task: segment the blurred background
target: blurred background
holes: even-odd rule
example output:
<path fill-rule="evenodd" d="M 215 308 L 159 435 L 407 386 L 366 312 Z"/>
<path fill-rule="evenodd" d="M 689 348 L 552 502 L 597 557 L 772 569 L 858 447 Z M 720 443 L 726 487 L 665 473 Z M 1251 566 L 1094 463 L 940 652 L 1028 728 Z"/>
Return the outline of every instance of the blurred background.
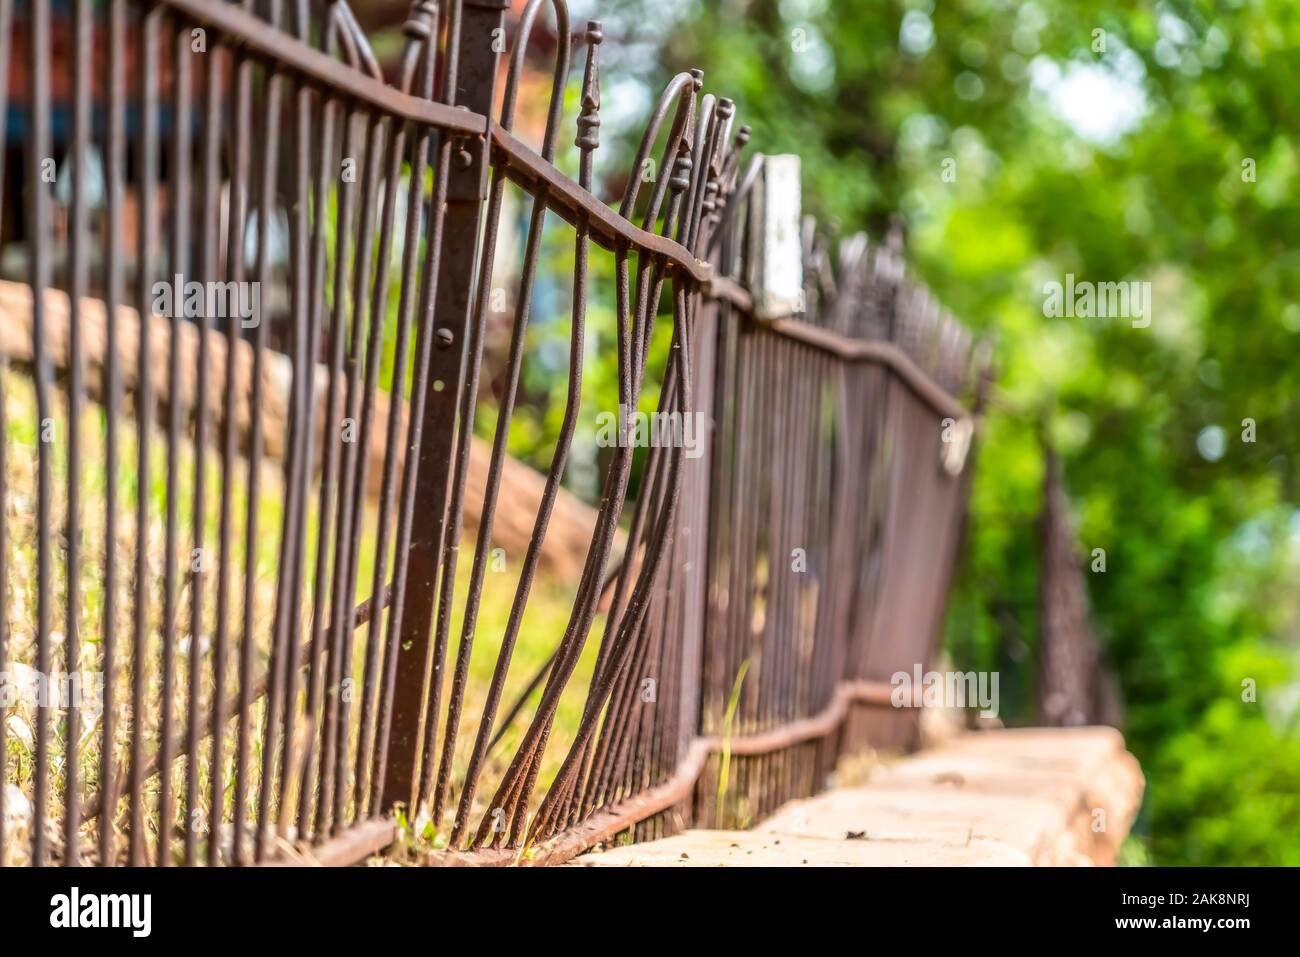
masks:
<path fill-rule="evenodd" d="M 946 645 L 952 667 L 1000 672 L 1003 722 L 1030 725 L 1044 720 L 1044 595 L 1063 595 L 1095 664 L 1106 704 L 1085 718 L 1118 722 L 1147 776 L 1146 803 L 1122 861 L 1157 865 L 1300 864 L 1300 363 L 1300 157 L 1300 101 L 1300 7 L 1286 0 L 1134 3 L 889 0 L 571 0 L 571 23 L 603 19 L 601 130 L 595 192 L 609 202 L 619 194 L 646 117 L 663 84 L 678 70 L 702 67 L 707 91 L 736 99 L 739 121 L 752 126 L 751 149 L 802 156 L 804 210 L 841 234 L 900 235 L 909 266 L 959 318 L 996 347 L 996 388 L 984 423 L 962 571 L 948 615 Z M 555 223 L 543 242 L 552 266 L 539 276 L 511 454 L 545 469 L 560 425 L 567 360 L 571 233 Z M 566 480 L 571 492 L 592 502 L 601 465 L 591 419 L 617 403 L 611 271 L 594 260 L 583 415 Z M 1044 316 L 1044 288 L 1069 276 L 1081 281 L 1151 283 L 1151 323 Z M 546 13 L 535 32 L 518 128 L 527 143 L 539 142 L 555 39 Z M 409 0 L 355 0 L 356 14 L 390 72 L 400 51 Z M 483 388 L 495 389 L 510 328 L 512 282 L 503 265 Z M 573 173 L 579 70 L 570 73 L 559 166 Z M 0 276 L 23 276 L 21 223 L 9 217 L 1 241 Z M 516 238 L 526 229 L 528 205 L 507 199 Z M 6 188 L 15 198 L 21 155 L 13 153 Z M 493 406 L 481 403 L 478 431 L 491 435 Z M 506 228 L 498 259 L 517 260 Z M 658 323 L 656 350 L 666 349 L 669 323 Z"/>

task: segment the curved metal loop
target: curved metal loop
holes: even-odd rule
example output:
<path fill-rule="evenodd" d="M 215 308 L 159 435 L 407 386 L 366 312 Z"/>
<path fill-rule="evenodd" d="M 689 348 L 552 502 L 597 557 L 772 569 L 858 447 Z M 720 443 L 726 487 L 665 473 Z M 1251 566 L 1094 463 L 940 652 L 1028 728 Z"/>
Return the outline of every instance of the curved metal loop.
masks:
<path fill-rule="evenodd" d="M 364 66 L 364 71 L 373 78 L 379 80 L 383 79 L 382 70 L 365 34 L 346 0 L 331 0 L 328 17 L 339 27 L 339 35 L 345 47 L 350 66 L 359 70 Z"/>
<path fill-rule="evenodd" d="M 706 255 L 717 227 L 722 218 L 728 199 L 725 180 L 726 172 L 731 162 L 731 152 L 737 147 L 733 144 L 729 147 L 736 111 L 734 101 L 724 97 L 718 100 L 717 117 L 706 161 L 707 173 L 704 179 L 704 193 L 702 200 L 701 218 L 693 244 L 698 255 Z"/>
<path fill-rule="evenodd" d="M 427 50 L 429 57 L 436 57 L 436 39 L 434 35 L 437 23 L 438 7 L 436 0 L 416 0 L 401 29 L 407 40 L 403 52 L 400 66 L 398 87 L 403 94 L 411 94 L 419 65 Z"/>
<path fill-rule="evenodd" d="M 688 190 L 685 195 L 686 211 L 682 218 L 683 223 L 679 239 L 686 248 L 693 249 L 692 239 L 696 235 L 703 209 L 702 195 L 711 160 L 711 149 L 715 132 L 715 118 L 719 100 L 713 93 L 707 93 L 700 98 L 695 114 L 692 138 L 694 154 Z"/>
<path fill-rule="evenodd" d="M 342 20 L 335 5 L 332 4 L 327 15 L 324 42 L 325 51 L 332 56 L 338 55 L 340 45 L 342 49 L 342 60 L 355 70 L 360 70 L 361 64 L 359 49 L 353 37 Z"/>
<path fill-rule="evenodd" d="M 625 219 L 630 218 L 640 191 L 641 179 L 639 172 L 647 159 L 673 101 L 677 100 L 677 111 L 665 156 L 671 161 L 682 138 L 685 134 L 695 102 L 696 93 L 699 87 L 699 76 L 690 72 L 683 72 L 676 75 L 664 89 L 644 133 L 632 165 L 632 175 L 629 179 L 618 211 Z M 653 222 L 648 215 L 647 222 Z"/>
<path fill-rule="evenodd" d="M 570 29 L 568 8 L 565 0 L 550 0 L 556 16 L 557 49 L 553 82 L 541 155 L 549 162 L 554 156 L 556 138 L 562 117 L 564 92 L 568 73 L 570 53 Z M 530 0 L 521 17 L 513 45 L 502 105 L 500 126 L 507 131 L 512 131 L 519 81 L 529 40 L 539 8 L 546 0 Z"/>
<path fill-rule="evenodd" d="M 740 159 L 750 136 L 750 127 L 742 124 L 737 131 L 720 177 L 720 205 L 716 223 L 704 247 L 706 256 L 714 253 L 723 239 L 733 231 L 733 223 L 738 211 L 746 200 L 761 167 L 761 157 L 752 157 L 744 177 L 740 177 Z"/>

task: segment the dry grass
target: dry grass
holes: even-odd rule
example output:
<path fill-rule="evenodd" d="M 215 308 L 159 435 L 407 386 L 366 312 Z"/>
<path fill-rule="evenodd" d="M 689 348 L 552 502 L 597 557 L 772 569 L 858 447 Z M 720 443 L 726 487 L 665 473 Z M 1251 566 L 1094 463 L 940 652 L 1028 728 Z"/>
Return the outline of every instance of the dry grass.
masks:
<path fill-rule="evenodd" d="M 80 426 L 81 570 L 76 583 L 68 582 L 66 551 L 69 416 L 64 393 L 57 389 L 51 506 L 51 645 L 55 672 L 65 670 L 69 584 L 76 587 L 82 672 L 104 672 L 103 639 L 106 492 L 109 480 L 104 463 L 105 419 L 102 408 L 88 404 Z M 20 686 L 36 677 L 36 483 L 39 429 L 32 381 L 16 369 L 3 371 L 6 459 L 3 506 L 8 521 L 6 602 L 8 680 Z M 247 464 L 242 461 L 229 477 L 239 532 L 232 551 L 231 636 L 228 650 L 226 696 L 236 691 L 244 571 L 253 560 L 255 674 L 267 668 L 275 602 L 283 493 L 279 462 L 265 463 L 258 502 L 259 534 L 255 556 L 244 553 L 242 528 L 247 501 Z M 207 573 L 198 637 L 190 628 L 190 549 L 192 544 L 195 447 L 187 438 L 178 448 L 177 506 L 179 510 L 175 692 L 171 701 L 174 735 L 184 732 L 190 664 L 198 664 L 204 716 L 213 696 L 212 668 L 216 572 Z M 133 678 L 133 569 L 138 533 L 134 517 L 140 492 L 135 464 L 138 435 L 133 416 L 120 417 L 116 545 L 115 751 L 119 768 L 125 768 L 131 729 L 130 689 Z M 162 597 L 166 558 L 165 537 L 167 448 L 162 430 L 153 429 L 150 444 L 148 555 L 148 643 L 145 663 L 148 705 L 141 717 L 149 754 L 158 749 L 163 708 Z M 460 782 L 513 596 L 522 555 L 506 555 L 506 570 L 487 573 L 452 781 Z M 37 711 L 29 694 L 4 702 L 7 863 L 23 863 L 32 819 L 34 748 Z M 50 792 L 47 821 L 55 859 L 64 856 L 61 821 L 70 752 L 78 769 L 78 789 L 84 799 L 100 790 L 103 714 L 91 701 L 81 708 L 81 735 L 69 748 L 67 710 L 53 709 Z M 576 584 L 541 578 L 536 582 L 510 672 L 503 709 L 549 656 L 566 624 Z M 206 841 L 212 819 L 228 844 L 233 808 L 237 724 L 232 720 L 224 740 L 224 801 L 219 813 L 207 807 L 212 767 L 206 740 L 196 763 L 202 797 L 195 817 L 185 805 L 185 762 L 182 754 L 172 768 L 172 788 L 177 814 L 173 828 L 193 820 Z M 592 640 L 561 704 L 540 785 L 552 778 L 579 718 L 597 643 Z M 480 783 L 477 804 L 483 809 L 532 712 L 528 707 L 496 748 Z M 217 454 L 202 456 L 208 484 L 203 518 L 206 546 L 216 545 L 222 475 Z M 467 541 L 459 562 L 447 674 L 454 660 L 473 548 Z M 371 503 L 358 574 L 358 600 L 369 595 L 373 567 L 376 517 Z M 155 810 L 160 780 L 155 774 L 145 786 L 151 840 L 155 840 L 161 823 Z M 368 629 L 357 630 L 352 674 L 361 688 Z M 312 574 L 318 517 L 314 493 L 308 528 L 309 553 L 304 567 Z M 96 822 L 82 825 L 80 858 L 92 864 Z M 448 821 L 414 835 L 419 842 L 440 845 Z M 307 635 L 313 581 L 304 590 L 303 636 Z M 258 730 L 265 720 L 261 703 L 254 706 L 251 727 Z M 254 734 L 253 767 L 261 767 L 261 735 Z M 112 823 L 121 831 L 127 805 L 122 801 Z M 355 749 L 358 710 L 354 704 L 352 736 Z"/>

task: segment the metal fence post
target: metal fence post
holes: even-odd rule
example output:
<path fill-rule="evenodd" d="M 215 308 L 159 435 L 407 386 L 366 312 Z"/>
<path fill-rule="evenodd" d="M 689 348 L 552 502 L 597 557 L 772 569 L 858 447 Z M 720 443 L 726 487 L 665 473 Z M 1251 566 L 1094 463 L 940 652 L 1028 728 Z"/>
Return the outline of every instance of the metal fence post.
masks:
<path fill-rule="evenodd" d="M 447 190 L 445 235 L 453 240 L 444 244 L 435 299 L 437 336 L 431 361 L 421 449 L 416 480 L 416 516 L 410 548 L 394 689 L 392 724 L 382 806 L 386 811 L 396 803 L 411 805 L 418 776 L 421 712 L 426 695 L 429 645 L 438 574 L 449 519 L 447 508 L 458 400 L 463 381 L 468 323 L 478 254 L 477 241 L 462 241 L 467 237 L 478 237 L 486 192 L 489 144 L 482 137 L 455 145 Z M 463 0 L 457 49 L 458 67 L 454 105 L 488 116 L 493 110 L 499 54 L 504 50 L 504 16 L 510 0 Z"/>

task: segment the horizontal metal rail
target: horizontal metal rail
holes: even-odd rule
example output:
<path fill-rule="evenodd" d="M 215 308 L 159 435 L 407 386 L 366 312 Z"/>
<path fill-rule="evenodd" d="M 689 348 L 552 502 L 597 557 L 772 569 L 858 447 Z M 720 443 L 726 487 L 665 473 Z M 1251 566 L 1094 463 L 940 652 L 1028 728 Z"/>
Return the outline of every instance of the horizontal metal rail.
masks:
<path fill-rule="evenodd" d="M 440 129 L 475 136 L 485 136 L 488 122 L 486 117 L 404 92 L 369 76 L 286 34 L 282 29 L 255 16 L 236 4 L 207 0 L 153 0 L 160 6 L 172 8 L 197 25 L 211 27 L 258 58 L 283 70 L 295 73 L 316 85 L 365 104 L 396 118 Z"/>
<path fill-rule="evenodd" d="M 688 798 L 704 773 L 708 758 L 725 752 L 734 755 L 758 756 L 777 753 L 795 745 L 824 739 L 840 730 L 854 706 L 889 707 L 892 685 L 866 681 L 852 681 L 839 684 L 829 705 L 818 714 L 770 731 L 732 737 L 707 736 L 694 739 L 669 781 L 594 815 L 559 838 L 519 851 L 432 852 L 423 856 L 422 863 L 449 866 L 546 866 L 562 864 Z M 398 838 L 398 825 L 391 821 L 373 821 L 359 834 L 349 834 L 296 859 L 271 861 L 270 866 L 307 863 L 324 865 L 354 863 L 383 849 Z"/>
<path fill-rule="evenodd" d="M 676 270 L 703 286 L 707 295 L 723 298 L 747 313 L 753 313 L 752 296 L 734 280 L 718 276 L 712 264 L 698 259 L 673 239 L 638 227 L 564 173 L 492 118 L 403 93 L 285 35 L 279 29 L 231 4 L 215 4 L 208 0 L 158 0 L 200 23 L 210 25 L 246 46 L 256 54 L 325 87 L 341 91 L 397 117 L 437 129 L 490 139 L 494 150 L 499 152 L 511 179 L 532 190 L 544 185 L 547 205 L 571 224 L 586 223 L 592 239 L 608 250 L 621 243 L 660 257 L 668 268 Z M 927 377 L 904 353 L 888 343 L 865 342 L 791 320 L 768 320 L 763 323 L 777 333 L 847 359 L 885 364 L 937 411 L 959 418 L 968 415 L 961 402 Z"/>

